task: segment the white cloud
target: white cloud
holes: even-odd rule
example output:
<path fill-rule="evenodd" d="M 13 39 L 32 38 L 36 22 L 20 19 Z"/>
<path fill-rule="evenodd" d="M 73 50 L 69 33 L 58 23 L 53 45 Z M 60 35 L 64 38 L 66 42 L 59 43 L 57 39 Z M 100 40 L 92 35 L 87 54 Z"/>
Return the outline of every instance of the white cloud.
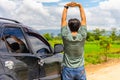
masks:
<path fill-rule="evenodd" d="M 5 10 L 7 11 L 8 10 L 9 11 L 15 9 L 16 5 L 14 2 L 7 0 L 0 0 L 0 7 Z"/>
<path fill-rule="evenodd" d="M 102 9 L 106 9 L 110 10 L 111 9 L 115 9 L 120 10 L 119 6 L 120 8 L 120 0 L 106 0 L 108 1 L 100 2 L 100 6 Z"/>
<path fill-rule="evenodd" d="M 46 23 L 47 21 L 48 23 L 47 19 L 45 23 L 45 19 L 50 16 L 49 12 L 48 11 L 42 4 L 43 3 L 37 3 L 36 1 L 32 0 L 23 0 L 21 4 L 22 5 L 16 6 L 17 8 L 15 12 L 14 10 L 14 15 L 13 16 L 15 17 L 11 17 L 18 20 L 28 25 L 34 25 L 38 24 L 41 25 Z"/>
<path fill-rule="evenodd" d="M 61 0 L 35 0 L 38 2 L 48 2 L 46 3 L 53 2 L 59 2 Z"/>
<path fill-rule="evenodd" d="M 120 1 L 116 0 L 108 0 L 106 1 L 100 2 L 100 4 L 96 7 L 87 8 L 86 10 L 88 25 L 91 26 L 98 26 L 100 28 L 111 29 L 112 27 L 116 27 L 116 28 L 120 27 L 119 19 L 120 21 L 120 14 L 119 16 L 120 12 L 120 7 L 119 9 L 120 5 L 119 6 L 120 2 Z"/>
<path fill-rule="evenodd" d="M 0 0 L 0 15 L 2 16 L 9 17 L 13 14 L 14 10 L 16 7 L 16 6 L 15 2 L 14 2 L 7 0 Z"/>
<path fill-rule="evenodd" d="M 35 28 L 36 29 L 55 29 L 60 28 L 61 21 L 61 17 L 63 8 L 63 5 L 67 3 L 66 2 L 58 3 L 58 6 L 45 6 L 41 3 L 44 2 L 58 2 L 61 0 L 0 0 L 0 16 L 2 17 L 6 17 L 10 18 L 15 19 L 22 22 L 22 23 Z M 120 27 L 120 22 L 119 24 L 120 19 L 120 15 L 119 17 L 120 11 L 119 7 L 120 1 L 118 0 L 109 0 L 101 2 L 100 2 L 98 6 L 94 7 L 89 7 L 91 8 L 86 7 L 85 10 L 87 18 L 87 21 L 88 29 L 93 29 L 97 27 L 101 28 L 110 29 L 113 27 L 117 27 L 116 28 Z M 78 18 L 80 17 L 79 12 L 80 11 L 76 8 L 70 8 L 72 9 L 68 9 L 68 19 L 71 18 L 75 17 Z M 96 1 L 98 0 L 93 0 Z"/>
<path fill-rule="evenodd" d="M 98 28 L 98 29 L 103 30 L 104 29 L 109 31 L 113 29 L 113 28 L 117 28 L 115 29 L 120 30 L 120 27 L 117 27 L 113 26 L 115 27 L 111 26 L 105 26 L 107 27 L 101 26 L 87 26 L 87 29 L 90 30 L 94 30 Z"/>

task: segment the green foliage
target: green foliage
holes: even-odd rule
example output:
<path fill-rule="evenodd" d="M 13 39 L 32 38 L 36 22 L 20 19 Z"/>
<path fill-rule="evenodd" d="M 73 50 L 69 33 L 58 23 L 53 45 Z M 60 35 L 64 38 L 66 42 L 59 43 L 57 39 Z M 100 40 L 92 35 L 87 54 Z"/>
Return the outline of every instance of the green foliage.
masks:
<path fill-rule="evenodd" d="M 99 40 L 100 35 L 101 37 L 101 32 L 97 27 L 94 31 L 93 29 L 95 40 Z"/>
<path fill-rule="evenodd" d="M 111 44 L 111 38 L 105 36 L 101 36 L 100 38 L 100 42 L 99 43 L 102 50 L 103 48 L 102 56 L 103 56 L 105 61 L 107 61 L 108 57 L 107 56 L 109 48 L 110 50 Z"/>
<path fill-rule="evenodd" d="M 63 44 L 62 41 L 62 39 L 57 39 L 59 40 L 49 40 L 49 42 L 52 46 L 53 48 L 55 44 Z"/>
<path fill-rule="evenodd" d="M 85 60 L 89 65 L 89 63 L 93 64 L 97 64 L 102 62 L 102 60 L 100 58 L 99 54 L 88 54 L 86 55 L 85 56 Z"/>
<path fill-rule="evenodd" d="M 120 41 L 120 34 L 119 34 L 116 39 Z"/>
<path fill-rule="evenodd" d="M 112 41 L 111 38 L 105 36 L 101 36 L 100 38 L 100 42 L 99 43 L 101 48 L 102 48 L 106 51 L 110 49 L 111 41 Z"/>
<path fill-rule="evenodd" d="M 50 40 L 52 40 L 52 35 L 48 33 L 46 33 L 42 35 L 49 41 Z"/>
<path fill-rule="evenodd" d="M 94 34 L 90 32 L 87 32 L 87 36 L 86 40 L 89 41 L 94 41 L 95 39 Z"/>
<path fill-rule="evenodd" d="M 88 39 L 88 41 L 94 41 L 95 40 L 94 36 L 90 36 Z"/>
<path fill-rule="evenodd" d="M 100 36 L 106 35 L 105 34 L 106 31 L 104 30 L 105 29 L 101 30 L 98 28 L 96 28 L 96 29 L 90 32 L 87 32 L 87 36 L 86 40 L 89 41 L 93 41 L 101 39 L 100 38 Z"/>
<path fill-rule="evenodd" d="M 108 57 L 113 58 L 119 58 L 120 60 L 120 54 L 115 54 L 112 53 L 108 54 Z"/>
<path fill-rule="evenodd" d="M 112 28 L 112 32 L 110 36 L 110 37 L 114 42 L 117 38 L 116 31 L 116 28 Z"/>

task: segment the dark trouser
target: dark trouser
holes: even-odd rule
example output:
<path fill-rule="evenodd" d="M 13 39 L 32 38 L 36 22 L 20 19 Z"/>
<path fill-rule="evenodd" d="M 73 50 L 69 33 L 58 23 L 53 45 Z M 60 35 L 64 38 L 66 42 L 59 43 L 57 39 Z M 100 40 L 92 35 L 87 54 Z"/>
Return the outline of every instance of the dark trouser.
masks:
<path fill-rule="evenodd" d="M 82 67 L 75 68 L 63 67 L 61 77 L 62 75 L 62 80 L 86 80 L 86 75 L 84 66 L 80 66 Z"/>

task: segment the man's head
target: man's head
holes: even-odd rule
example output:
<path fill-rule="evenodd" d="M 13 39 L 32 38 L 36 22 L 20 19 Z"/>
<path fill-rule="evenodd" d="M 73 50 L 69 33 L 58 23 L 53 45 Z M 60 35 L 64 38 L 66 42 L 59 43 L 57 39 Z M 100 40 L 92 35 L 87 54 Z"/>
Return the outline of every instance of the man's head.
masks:
<path fill-rule="evenodd" d="M 15 51 L 19 50 L 19 48 L 20 48 L 18 43 L 16 42 L 13 43 L 9 46 Z"/>
<path fill-rule="evenodd" d="M 80 21 L 78 19 L 74 18 L 75 19 L 71 19 L 68 21 L 68 25 L 72 33 L 73 32 L 77 32 L 79 28 L 81 25 Z"/>

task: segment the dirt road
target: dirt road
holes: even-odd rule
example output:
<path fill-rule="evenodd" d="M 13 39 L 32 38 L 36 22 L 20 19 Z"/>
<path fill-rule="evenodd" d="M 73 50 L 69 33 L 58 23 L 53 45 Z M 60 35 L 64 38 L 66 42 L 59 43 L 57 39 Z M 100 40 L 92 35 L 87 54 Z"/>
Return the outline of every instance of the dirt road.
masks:
<path fill-rule="evenodd" d="M 120 59 L 116 59 L 118 60 L 111 60 L 106 63 L 95 65 L 90 65 L 86 67 L 87 79 L 88 80 L 120 80 Z"/>

